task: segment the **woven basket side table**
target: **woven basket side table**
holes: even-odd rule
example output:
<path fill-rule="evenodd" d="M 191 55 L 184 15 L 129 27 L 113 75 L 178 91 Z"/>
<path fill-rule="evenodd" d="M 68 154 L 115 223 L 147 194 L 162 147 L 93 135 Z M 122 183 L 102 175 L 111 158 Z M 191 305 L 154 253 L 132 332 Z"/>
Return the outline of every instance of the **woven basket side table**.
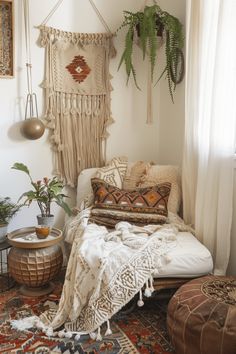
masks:
<path fill-rule="evenodd" d="M 34 239 L 29 241 L 29 235 L 34 236 L 34 228 L 26 228 L 24 229 L 17 230 L 12 233 L 8 234 L 9 241 L 13 246 L 9 253 L 8 259 L 9 267 L 9 271 L 12 276 L 18 283 L 22 285 L 20 289 L 21 293 L 28 296 L 40 296 L 51 292 L 54 286 L 52 281 L 60 271 L 63 263 L 63 256 L 61 248 L 59 244 L 62 238 L 62 232 L 54 227 L 51 231 L 50 236 L 44 240 L 40 240 L 35 237 Z"/>

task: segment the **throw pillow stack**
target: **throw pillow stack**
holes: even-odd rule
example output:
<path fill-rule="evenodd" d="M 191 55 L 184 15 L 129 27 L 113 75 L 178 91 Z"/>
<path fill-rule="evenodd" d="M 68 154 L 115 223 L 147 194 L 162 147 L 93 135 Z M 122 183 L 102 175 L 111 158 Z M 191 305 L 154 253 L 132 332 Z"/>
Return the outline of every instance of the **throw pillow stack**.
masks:
<path fill-rule="evenodd" d="M 127 221 L 139 225 L 156 224 L 165 223 L 168 215 L 168 210 L 177 214 L 179 210 L 181 199 L 180 174 L 178 167 L 169 165 L 165 166 L 156 165 L 141 161 L 135 163 L 128 166 L 128 162 L 126 157 L 118 157 L 111 160 L 108 165 L 97 170 L 91 181 L 93 193 L 90 196 L 89 203 L 93 202 L 90 221 L 102 225 L 109 227 L 113 227 L 118 221 Z"/>

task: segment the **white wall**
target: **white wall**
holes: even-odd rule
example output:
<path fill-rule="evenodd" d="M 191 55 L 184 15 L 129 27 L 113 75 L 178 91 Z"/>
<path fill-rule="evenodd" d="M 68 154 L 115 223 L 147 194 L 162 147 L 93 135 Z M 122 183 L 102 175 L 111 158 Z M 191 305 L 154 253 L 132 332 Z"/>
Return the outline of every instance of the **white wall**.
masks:
<path fill-rule="evenodd" d="M 146 65 L 140 61 L 137 66 L 142 92 L 137 91 L 131 81 L 128 87 L 125 85 L 126 79 L 124 68 L 117 72 L 118 64 L 123 46 L 124 32 L 120 32 L 115 39 L 115 44 L 118 53 L 116 58 L 111 61 L 110 71 L 113 76 L 112 84 L 114 89 L 112 93 L 112 110 L 115 123 L 110 128 L 110 136 L 107 147 L 107 157 L 110 158 L 115 155 L 125 154 L 132 160 L 140 159 L 153 160 L 165 163 L 180 163 L 181 159 L 183 128 L 183 104 L 184 100 L 183 83 L 177 88 L 175 106 L 171 103 L 166 85 L 164 81 L 153 90 L 154 112 L 154 125 L 145 125 L 146 113 Z M 10 169 L 14 162 L 22 162 L 28 165 L 33 176 L 36 180 L 46 176 L 51 176 L 52 166 L 52 157 L 47 132 L 41 139 L 32 141 L 25 139 L 20 132 L 20 127 L 24 118 L 24 107 L 26 95 L 25 51 L 22 16 L 21 0 L 16 0 L 15 5 L 15 25 L 16 73 L 14 79 L 0 79 L 0 97 L 1 107 L 0 130 L 0 196 L 10 196 L 15 202 L 21 194 L 30 188 L 29 182 L 25 174 Z M 65 0 L 47 24 L 68 31 L 93 32 L 105 31 L 88 1 L 72 0 Z M 55 0 L 30 0 L 31 40 L 31 44 L 33 71 L 33 87 L 38 96 L 38 102 L 40 113 L 42 112 L 42 91 L 39 85 L 43 78 L 43 72 L 44 50 L 36 46 L 38 30 L 32 27 L 41 23 L 56 2 Z M 108 0 L 95 0 L 96 4 L 113 32 L 121 23 L 123 10 L 137 11 L 142 5 L 144 1 L 130 0 L 112 1 Z M 35 204 L 27 208 L 23 208 L 11 222 L 9 226 L 9 230 L 25 226 L 35 225 L 35 216 L 39 211 Z M 162 0 L 158 2 L 164 9 L 179 17 L 184 23 L 185 11 L 185 0 Z M 55 207 L 54 212 L 57 217 L 57 227 L 63 226 L 63 213 Z M 71 195 L 73 200 L 73 191 L 69 191 Z"/>

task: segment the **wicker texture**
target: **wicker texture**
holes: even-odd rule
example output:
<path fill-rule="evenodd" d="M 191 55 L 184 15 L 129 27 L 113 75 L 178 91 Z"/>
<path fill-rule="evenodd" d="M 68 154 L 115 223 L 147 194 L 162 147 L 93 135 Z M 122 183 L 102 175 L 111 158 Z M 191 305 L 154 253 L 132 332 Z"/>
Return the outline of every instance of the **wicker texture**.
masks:
<path fill-rule="evenodd" d="M 167 323 L 170 338 L 177 354 L 236 354 L 236 278 L 232 278 L 211 276 L 206 276 L 191 281 L 183 285 L 175 294 L 170 301 L 168 306 Z"/>
<path fill-rule="evenodd" d="M 36 287 L 40 287 L 46 284 L 51 280 L 58 274 L 60 270 L 62 265 L 63 259 L 61 248 L 59 245 L 54 245 L 46 248 L 36 249 L 29 249 L 11 248 L 8 258 L 9 267 L 9 271 L 13 278 L 19 283 L 27 286 L 32 288 Z"/>

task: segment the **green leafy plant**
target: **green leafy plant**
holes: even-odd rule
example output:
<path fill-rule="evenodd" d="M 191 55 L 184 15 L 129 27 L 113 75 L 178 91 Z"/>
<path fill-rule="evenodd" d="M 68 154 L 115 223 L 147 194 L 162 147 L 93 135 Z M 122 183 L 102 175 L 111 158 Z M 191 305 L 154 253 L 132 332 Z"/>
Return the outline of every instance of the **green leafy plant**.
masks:
<path fill-rule="evenodd" d="M 173 101 L 173 94 L 177 84 L 182 80 L 183 74 L 183 55 L 182 50 L 184 43 L 184 38 L 182 25 L 178 19 L 167 12 L 162 10 L 156 3 L 152 6 L 145 6 L 144 11 L 140 11 L 135 13 L 128 11 L 124 11 L 124 19 L 121 25 L 117 31 L 124 27 L 128 27 L 125 39 L 125 47 L 119 64 L 119 68 L 124 62 L 127 75 L 127 83 L 131 75 L 133 76 L 136 86 L 140 89 L 137 82 L 136 74 L 133 63 L 133 46 L 135 38 L 139 37 L 139 45 L 142 49 L 143 61 L 148 54 L 151 65 L 151 77 L 153 82 L 154 68 L 156 64 L 158 44 L 158 35 L 163 37 L 165 44 L 165 50 L 166 64 L 156 84 L 165 73 L 168 81 L 169 90 L 172 101 Z"/>
<path fill-rule="evenodd" d="M 63 199 L 68 196 L 62 193 L 64 186 L 63 182 L 57 177 L 49 178 L 45 177 L 41 180 L 34 182 L 29 171 L 28 167 L 22 163 L 15 163 L 12 167 L 12 169 L 18 170 L 23 172 L 27 174 L 30 180 L 33 189 L 30 190 L 22 194 L 19 199 L 20 200 L 24 197 L 24 205 L 30 205 L 34 201 L 36 201 L 39 207 L 41 214 L 43 217 L 51 215 L 51 203 L 54 202 L 61 207 L 62 207 L 67 214 L 70 215 L 73 213 L 67 203 Z"/>
<path fill-rule="evenodd" d="M 0 198 L 0 225 L 4 225 L 9 223 L 10 219 L 16 214 L 21 207 L 21 205 L 12 202 L 9 197 L 4 197 L 6 198 Z"/>

